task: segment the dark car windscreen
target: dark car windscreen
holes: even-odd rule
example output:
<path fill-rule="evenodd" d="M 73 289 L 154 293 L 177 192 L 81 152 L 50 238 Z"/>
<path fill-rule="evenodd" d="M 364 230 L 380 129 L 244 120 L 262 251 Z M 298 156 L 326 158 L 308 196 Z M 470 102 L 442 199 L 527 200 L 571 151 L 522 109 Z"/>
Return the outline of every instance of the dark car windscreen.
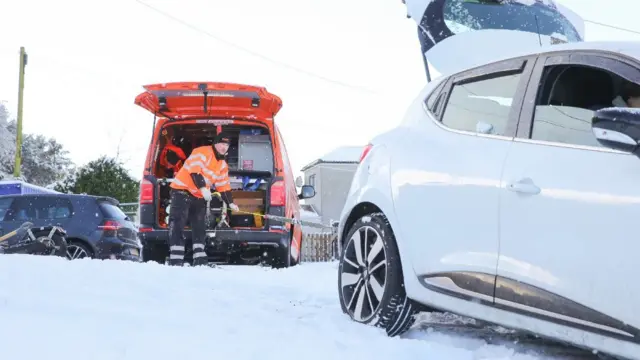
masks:
<path fill-rule="evenodd" d="M 544 3 L 536 0 L 533 4 L 526 4 L 516 0 L 445 0 L 443 15 L 449 29 L 455 34 L 466 31 L 488 29 L 499 29 L 524 31 L 554 37 L 567 42 L 577 42 L 582 41 L 581 36 L 571 23 L 558 11 L 552 3 Z"/>

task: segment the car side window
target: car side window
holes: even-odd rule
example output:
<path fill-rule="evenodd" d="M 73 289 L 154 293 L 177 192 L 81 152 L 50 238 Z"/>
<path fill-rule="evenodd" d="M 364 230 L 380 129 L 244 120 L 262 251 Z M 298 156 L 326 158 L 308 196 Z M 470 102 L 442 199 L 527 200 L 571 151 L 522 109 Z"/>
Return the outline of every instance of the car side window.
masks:
<path fill-rule="evenodd" d="M 594 147 L 602 147 L 592 132 L 591 121 L 595 111 L 602 108 L 614 106 L 612 102 L 618 93 L 616 86 L 621 83 L 622 78 L 604 69 L 582 65 L 555 65 L 544 68 L 543 80 L 539 86 L 531 129 L 531 139 L 543 141 Z"/>
<path fill-rule="evenodd" d="M 70 201 L 67 199 L 60 199 L 53 197 L 40 197 L 37 196 L 33 197 L 17 197 L 13 207 L 14 212 L 11 220 L 16 221 L 52 220 L 56 220 L 70 218 L 72 214 L 72 207 Z"/>
<path fill-rule="evenodd" d="M 512 101 L 516 94 L 520 79 L 521 73 L 502 75 L 491 78 L 454 84 L 443 114 L 442 123 L 446 126 L 453 129 L 487 134 L 502 135 L 506 133 Z"/>
<path fill-rule="evenodd" d="M 56 201 L 54 206 L 47 209 L 47 219 L 67 219 L 72 217 L 73 209 L 70 200 L 61 198 L 55 200 Z"/>
<path fill-rule="evenodd" d="M 13 198 L 2 198 L 4 199 L 0 199 L 0 221 L 5 221 L 5 216 L 9 210 L 13 201 Z"/>

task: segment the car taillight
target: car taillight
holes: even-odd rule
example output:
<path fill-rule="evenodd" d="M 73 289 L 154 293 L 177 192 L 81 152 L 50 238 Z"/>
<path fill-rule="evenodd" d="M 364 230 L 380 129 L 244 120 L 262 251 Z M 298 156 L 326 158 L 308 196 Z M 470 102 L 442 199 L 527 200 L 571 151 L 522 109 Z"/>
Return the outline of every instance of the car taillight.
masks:
<path fill-rule="evenodd" d="M 284 206 L 285 204 L 286 196 L 284 182 L 282 181 L 275 181 L 271 187 L 270 198 L 270 206 Z"/>
<path fill-rule="evenodd" d="M 143 179 L 140 184 L 140 191 L 139 200 L 140 204 L 152 204 L 154 199 L 153 185 L 149 180 Z"/>
<path fill-rule="evenodd" d="M 367 144 L 364 148 L 362 154 L 361 154 L 359 162 L 362 162 L 363 160 L 369 152 L 373 146 L 372 144 Z"/>
<path fill-rule="evenodd" d="M 98 229 L 105 231 L 117 231 L 121 226 L 117 221 L 111 220 L 106 220 L 102 224 L 98 226 Z"/>

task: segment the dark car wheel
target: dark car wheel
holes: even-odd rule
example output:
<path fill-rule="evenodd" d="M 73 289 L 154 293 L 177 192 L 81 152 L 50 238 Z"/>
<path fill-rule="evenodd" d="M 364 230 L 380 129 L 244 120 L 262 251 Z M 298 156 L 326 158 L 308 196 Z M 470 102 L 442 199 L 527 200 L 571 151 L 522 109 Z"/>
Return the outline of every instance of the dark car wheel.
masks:
<path fill-rule="evenodd" d="M 92 258 L 93 253 L 89 247 L 81 242 L 73 240 L 68 241 L 66 255 L 68 260 L 75 260 L 85 258 Z"/>
<path fill-rule="evenodd" d="M 338 280 L 340 301 L 343 312 L 347 314 L 355 321 L 385 329 L 389 336 L 397 336 L 407 331 L 413 324 L 418 310 L 414 303 L 408 298 L 404 289 L 404 283 L 400 259 L 395 237 L 385 216 L 381 213 L 375 213 L 364 216 L 355 222 L 344 240 L 346 244 L 339 263 Z"/>

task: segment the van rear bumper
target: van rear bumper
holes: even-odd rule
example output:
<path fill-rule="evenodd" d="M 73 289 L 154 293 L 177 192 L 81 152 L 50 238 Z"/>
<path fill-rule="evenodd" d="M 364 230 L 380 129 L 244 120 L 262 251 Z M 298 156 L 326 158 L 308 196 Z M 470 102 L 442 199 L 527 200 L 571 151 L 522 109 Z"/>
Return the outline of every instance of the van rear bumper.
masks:
<path fill-rule="evenodd" d="M 248 248 L 263 247 L 267 247 L 289 251 L 290 243 L 290 236 L 289 232 L 274 232 L 258 230 L 219 230 L 217 231 L 207 231 L 206 242 L 206 252 L 227 252 L 240 251 Z M 144 248 L 149 248 L 166 247 L 168 251 L 168 243 L 169 235 L 168 230 L 152 230 L 154 231 L 139 232 L 138 236 Z M 184 235 L 188 250 L 192 242 L 190 230 L 185 230 Z"/>

